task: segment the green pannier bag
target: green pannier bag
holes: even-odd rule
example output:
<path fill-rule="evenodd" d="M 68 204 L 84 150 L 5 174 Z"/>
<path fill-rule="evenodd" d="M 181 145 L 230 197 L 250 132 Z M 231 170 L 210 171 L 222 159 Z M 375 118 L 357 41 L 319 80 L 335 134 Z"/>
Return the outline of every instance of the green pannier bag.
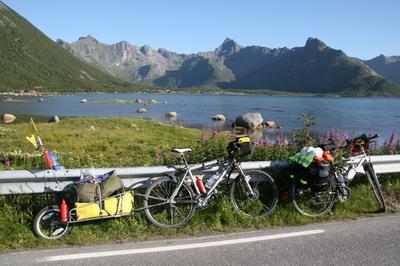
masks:
<path fill-rule="evenodd" d="M 98 199 L 99 191 L 100 187 L 98 183 L 82 183 L 77 185 L 76 190 L 77 194 L 77 198 L 79 202 L 93 202 Z"/>
<path fill-rule="evenodd" d="M 114 174 L 113 174 L 100 183 L 101 195 L 102 199 L 111 195 L 115 192 L 117 191 L 124 192 L 124 185 L 122 181 L 119 177 Z"/>

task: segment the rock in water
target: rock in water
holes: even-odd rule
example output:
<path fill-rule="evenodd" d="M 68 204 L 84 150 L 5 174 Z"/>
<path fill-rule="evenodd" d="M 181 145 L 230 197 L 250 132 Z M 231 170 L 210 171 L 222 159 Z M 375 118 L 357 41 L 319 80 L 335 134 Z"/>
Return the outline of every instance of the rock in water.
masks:
<path fill-rule="evenodd" d="M 217 121 L 225 121 L 226 119 L 224 115 L 222 114 L 217 114 L 213 116 L 212 119 L 212 120 Z"/>
<path fill-rule="evenodd" d="M 276 123 L 275 121 L 265 121 L 264 123 L 264 127 L 269 128 L 279 128 L 279 127 Z"/>
<path fill-rule="evenodd" d="M 147 102 L 150 104 L 157 104 L 160 102 L 154 99 L 151 99 Z"/>
<path fill-rule="evenodd" d="M 3 114 L 2 119 L 3 122 L 7 124 L 10 123 L 11 123 L 17 118 L 14 115 L 10 114 Z"/>
<path fill-rule="evenodd" d="M 137 111 L 137 113 L 146 113 L 147 111 L 147 109 L 143 108 L 138 108 Z"/>
<path fill-rule="evenodd" d="M 51 117 L 49 121 L 49 123 L 56 123 L 56 124 L 60 123 L 60 120 L 58 116 L 56 115 L 52 117 Z"/>
<path fill-rule="evenodd" d="M 173 118 L 177 117 L 177 112 L 167 112 L 166 115 L 167 118 Z"/>
<path fill-rule="evenodd" d="M 239 127 L 243 127 L 249 129 L 254 129 L 258 128 L 262 125 L 263 121 L 263 119 L 260 113 L 244 113 L 246 114 L 236 117 L 235 124 L 235 126 Z"/>

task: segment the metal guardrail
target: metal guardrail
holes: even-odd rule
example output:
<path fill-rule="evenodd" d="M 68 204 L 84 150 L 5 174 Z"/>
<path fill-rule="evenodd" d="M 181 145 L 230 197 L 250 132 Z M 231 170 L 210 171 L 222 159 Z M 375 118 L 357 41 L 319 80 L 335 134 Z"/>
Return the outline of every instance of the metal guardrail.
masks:
<path fill-rule="evenodd" d="M 21 194 L 28 194 L 50 192 L 57 192 L 61 191 L 67 186 L 71 184 L 75 181 L 79 180 L 82 169 L 63 169 L 58 171 L 46 170 L 32 170 L 0 171 L 0 195 Z M 173 166 L 157 166 L 153 167 L 117 168 L 99 168 L 95 169 L 95 174 L 102 174 L 116 169 L 117 174 L 123 181 L 125 186 L 140 185 L 150 178 L 174 172 L 177 169 Z M 371 160 L 377 174 L 390 173 L 396 173 L 400 172 L 400 155 L 386 155 L 382 156 L 371 156 Z M 264 169 L 273 168 L 277 169 L 286 167 L 290 164 L 286 161 L 278 161 L 267 161 L 243 162 L 242 166 L 244 170 L 257 169 Z M 201 174 L 215 172 L 217 167 L 205 170 Z M 350 159 L 349 164 L 356 164 L 356 161 Z M 363 169 L 357 169 L 357 172 L 363 173 Z"/>

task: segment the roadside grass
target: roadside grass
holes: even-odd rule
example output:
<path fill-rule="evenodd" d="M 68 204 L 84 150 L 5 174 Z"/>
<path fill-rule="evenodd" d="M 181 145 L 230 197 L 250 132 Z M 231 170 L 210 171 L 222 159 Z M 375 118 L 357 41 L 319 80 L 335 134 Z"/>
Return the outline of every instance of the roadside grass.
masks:
<path fill-rule="evenodd" d="M 60 124 L 38 123 L 39 134 L 44 144 L 45 148 L 56 153 L 61 159 L 62 164 L 67 168 L 94 167 L 112 167 L 135 166 L 158 165 L 163 164 L 164 155 L 173 147 L 189 146 L 199 139 L 200 131 L 195 129 L 183 129 L 169 125 L 163 125 L 149 121 L 139 119 L 119 118 L 66 118 Z M 12 169 L 46 169 L 39 151 L 34 151 L 33 146 L 26 141 L 25 137 L 34 133 L 33 127 L 29 124 L 24 123 L 10 126 L 6 125 L 0 126 L 0 131 L 3 135 L 0 141 L 1 148 L 0 159 L 10 159 Z M 2 164 L 0 170 L 4 170 L 7 168 Z"/>
<path fill-rule="evenodd" d="M 294 211 L 291 201 L 281 198 L 277 208 L 270 217 L 253 219 L 237 214 L 231 205 L 228 196 L 228 188 L 221 188 L 207 209 L 197 210 L 193 218 L 186 226 L 176 229 L 159 229 L 148 223 L 142 211 L 136 212 L 133 216 L 117 219 L 96 221 L 75 226 L 66 238 L 55 241 L 46 241 L 36 238 L 32 231 L 32 222 L 36 213 L 47 204 L 45 195 L 22 195 L 0 196 L 0 252 L 16 249 L 42 248 L 106 243 L 112 241 L 122 242 L 132 240 L 140 240 L 212 234 L 277 227 L 356 218 L 366 216 L 374 216 L 378 206 L 371 189 L 365 178 L 361 178 L 351 185 L 352 197 L 348 202 L 337 203 L 329 215 L 317 218 L 304 217 Z M 171 125 L 166 125 L 138 119 L 122 118 L 68 118 L 57 124 L 38 123 L 38 128 L 46 148 L 57 153 L 61 159 L 62 164 L 67 168 L 98 167 L 118 167 L 173 164 L 179 162 L 169 151 L 171 147 L 193 147 L 190 158 L 191 163 L 217 158 L 224 155 L 226 143 L 230 138 L 228 133 L 204 132 L 194 129 L 186 129 Z M 0 170 L 19 169 L 46 169 L 39 153 L 25 140 L 25 136 L 33 134 L 30 124 L 0 125 L 0 157 L 1 163 Z M 292 147 L 279 143 L 257 146 L 249 160 L 262 160 L 285 159 L 296 150 Z M 380 178 L 390 206 L 390 212 L 398 212 L 400 208 L 400 179 L 398 175 L 385 175 Z M 279 185 L 280 192 L 287 191 L 289 180 L 285 174 L 277 176 L 277 172 L 271 172 Z M 53 202 L 54 195 L 49 195 L 48 202 Z M 139 197 L 135 197 L 137 206 L 141 204 Z M 88 130 L 93 125 L 96 130 Z"/>
<path fill-rule="evenodd" d="M 147 222 L 142 212 L 137 212 L 132 216 L 117 219 L 96 221 L 74 225 L 68 236 L 63 239 L 55 241 L 42 240 L 35 237 L 32 231 L 32 221 L 36 212 L 46 204 L 44 200 L 38 200 L 39 196 L 22 196 L 18 199 L 10 197 L 4 197 L 0 202 L 0 222 L 1 226 L 0 233 L 0 252 L 15 249 L 23 249 L 56 247 L 107 243 L 108 242 L 119 242 L 181 237 L 186 236 L 197 236 L 240 231 L 270 228 L 285 226 L 295 226 L 318 222 L 334 221 L 370 216 L 375 216 L 378 205 L 368 184 L 362 183 L 352 188 L 352 197 L 349 201 L 342 203 L 337 203 L 330 214 L 322 217 L 311 218 L 300 215 L 293 209 L 291 201 L 281 202 L 271 216 L 253 219 L 237 214 L 231 205 L 228 197 L 222 192 L 216 195 L 208 208 L 203 210 L 196 210 L 195 214 L 190 222 L 181 228 L 175 229 L 163 229 L 157 228 Z M 390 212 L 396 212 L 400 209 L 392 207 Z M 23 200 L 25 204 L 18 204 Z"/>

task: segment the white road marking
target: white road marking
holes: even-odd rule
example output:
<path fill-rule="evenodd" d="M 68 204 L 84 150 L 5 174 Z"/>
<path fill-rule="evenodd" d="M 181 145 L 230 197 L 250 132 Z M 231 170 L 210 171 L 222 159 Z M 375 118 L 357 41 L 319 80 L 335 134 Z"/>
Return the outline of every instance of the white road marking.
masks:
<path fill-rule="evenodd" d="M 247 243 L 261 241 L 302 236 L 312 235 L 317 234 L 325 233 L 325 230 L 320 229 L 318 230 L 312 230 L 287 233 L 273 235 L 252 237 L 227 240 L 216 241 L 206 242 L 191 244 L 184 244 L 178 245 L 157 247 L 132 249 L 100 252 L 82 253 L 54 256 L 46 257 L 40 261 L 46 262 L 55 261 L 76 260 L 80 259 L 95 258 L 113 256 L 140 254 L 181 250 L 200 248 L 213 247 L 227 245 L 231 245 L 243 243 Z"/>

